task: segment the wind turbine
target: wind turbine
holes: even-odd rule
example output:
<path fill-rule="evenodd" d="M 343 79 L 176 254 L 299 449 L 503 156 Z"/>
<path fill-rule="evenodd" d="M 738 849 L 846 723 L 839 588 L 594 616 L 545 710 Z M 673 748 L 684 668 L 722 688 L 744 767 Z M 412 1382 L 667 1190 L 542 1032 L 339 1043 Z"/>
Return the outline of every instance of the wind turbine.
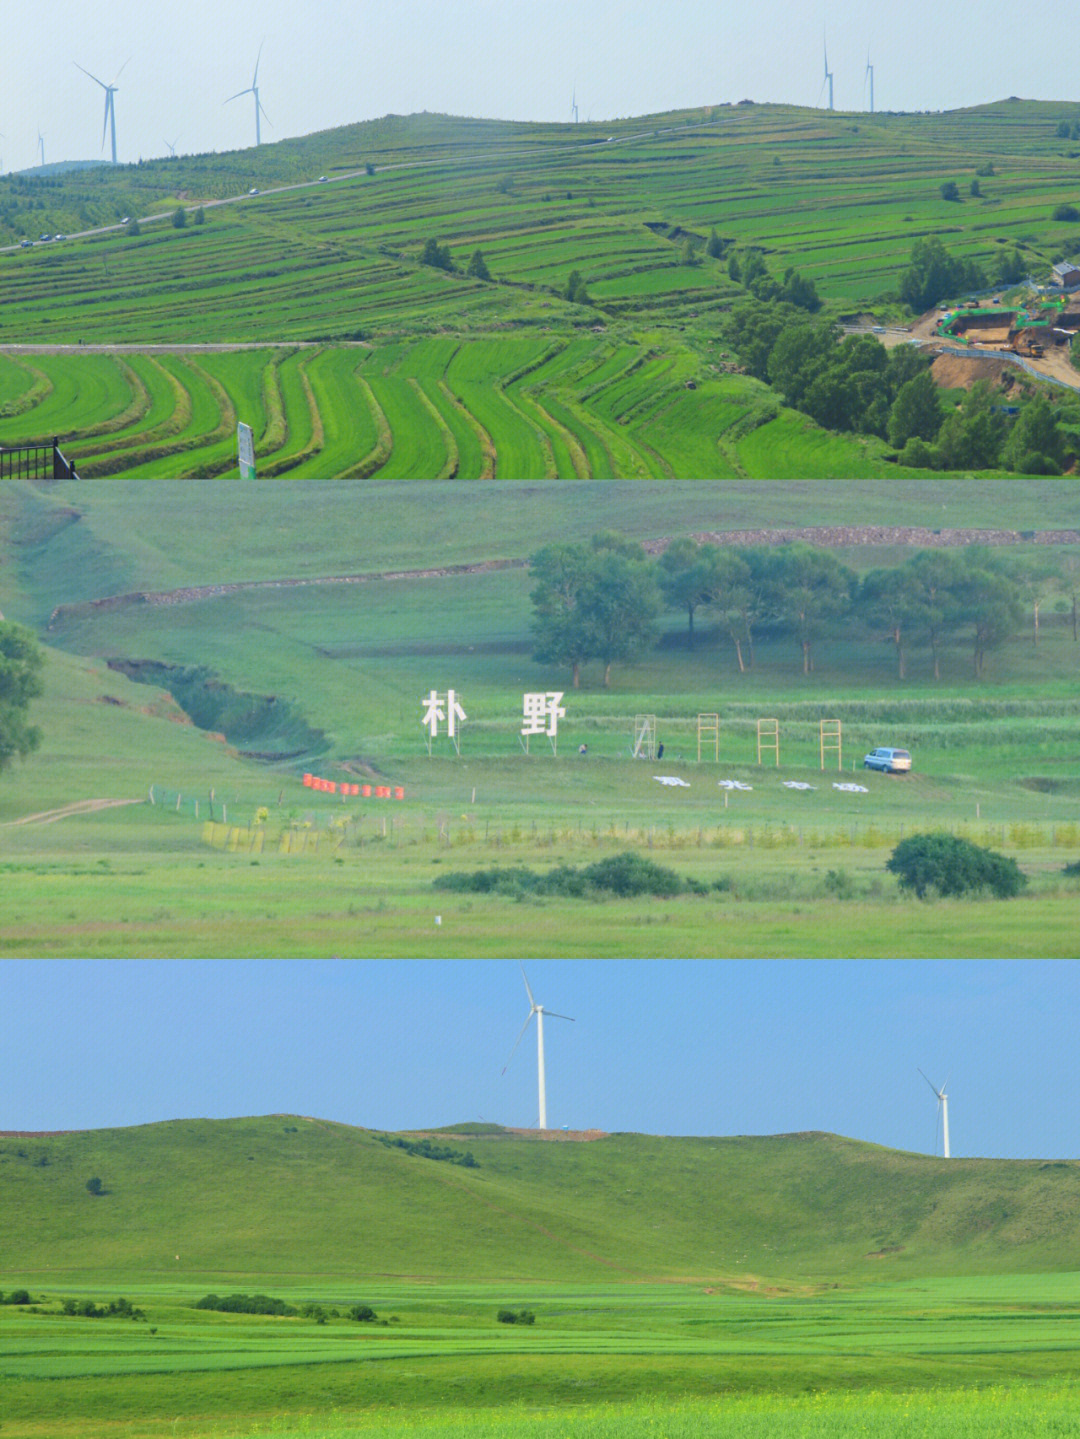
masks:
<path fill-rule="evenodd" d="M 946 1091 L 947 1079 L 940 1090 L 931 1082 L 921 1069 L 917 1070 L 930 1086 L 938 1100 L 938 1109 L 941 1120 L 943 1141 L 943 1158 L 950 1159 L 950 1149 L 948 1119 L 948 1099 Z"/>
<path fill-rule="evenodd" d="M 819 93 L 819 100 L 827 83 L 829 92 L 829 103 L 828 107 L 831 112 L 834 108 L 833 81 L 833 73 L 829 70 L 827 56 L 827 48 L 824 35 L 823 36 L 824 64 L 825 71 L 823 84 Z"/>
<path fill-rule="evenodd" d="M 105 90 L 105 104 L 102 143 L 104 149 L 105 135 L 108 129 L 111 134 L 111 156 L 113 165 L 117 164 L 117 156 L 114 97 L 117 87 L 116 82 L 131 57 L 125 61 L 112 84 L 107 85 L 75 62 L 77 68 L 98 84 Z"/>
<path fill-rule="evenodd" d="M 537 1021 L 538 1066 L 539 1130 L 544 1132 L 547 1128 L 546 1087 L 543 1032 L 543 1020 L 545 1013 L 552 1017 L 575 1022 L 572 1018 L 545 1009 L 536 1003 L 522 967 L 522 974 L 530 1005 L 530 1011 L 503 1070 L 504 1075 L 514 1053 L 534 1015 Z"/>
<path fill-rule="evenodd" d="M 38 142 L 40 153 L 40 163 L 43 168 L 45 163 L 43 138 L 40 131 L 38 133 Z"/>
<path fill-rule="evenodd" d="M 164 140 L 170 152 L 170 157 L 175 158 L 176 150 L 176 144 L 179 142 L 171 142 Z"/>
<path fill-rule="evenodd" d="M 573 123 L 577 124 L 579 116 L 577 103 L 576 102 L 576 84 L 575 84 L 572 97 L 572 107 Z"/>
<path fill-rule="evenodd" d="M 874 114 L 874 67 L 870 62 L 868 50 L 866 70 L 864 73 L 864 86 L 867 76 L 869 77 L 870 89 L 870 113 Z"/>
<path fill-rule="evenodd" d="M 253 94 L 255 105 L 256 135 L 256 143 L 258 147 L 261 143 L 260 112 L 269 122 L 269 118 L 261 105 L 257 83 L 258 67 L 264 42 L 261 42 L 258 52 L 252 85 L 231 97 L 224 103 L 228 105 L 232 100 L 249 93 Z"/>

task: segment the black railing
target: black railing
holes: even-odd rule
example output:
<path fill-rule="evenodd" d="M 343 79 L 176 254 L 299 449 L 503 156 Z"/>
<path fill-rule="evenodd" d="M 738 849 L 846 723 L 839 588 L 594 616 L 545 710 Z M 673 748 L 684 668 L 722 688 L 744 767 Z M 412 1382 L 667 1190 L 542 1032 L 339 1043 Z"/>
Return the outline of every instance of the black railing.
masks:
<path fill-rule="evenodd" d="M 58 438 L 54 438 L 51 444 L 43 444 L 8 447 L 0 446 L 0 479 L 79 479 L 74 467 L 60 451 Z"/>

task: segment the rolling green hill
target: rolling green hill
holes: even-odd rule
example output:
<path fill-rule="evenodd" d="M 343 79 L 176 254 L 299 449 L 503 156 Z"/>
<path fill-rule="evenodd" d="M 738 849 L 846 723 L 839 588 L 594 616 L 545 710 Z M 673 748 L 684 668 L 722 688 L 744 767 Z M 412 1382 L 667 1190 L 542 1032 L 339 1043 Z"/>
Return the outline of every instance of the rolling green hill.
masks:
<path fill-rule="evenodd" d="M 792 266 L 817 286 L 830 318 L 909 317 L 895 296 L 915 240 L 940 235 L 954 256 L 994 268 L 1006 252 L 1035 279 L 1048 279 L 1051 262 L 1080 252 L 1069 203 L 1077 198 L 1074 142 L 1057 136 L 1061 105 L 1012 101 L 941 115 L 858 115 L 776 106 L 715 106 L 594 126 L 507 124 L 434 115 L 392 117 L 247 151 L 12 180 L 0 188 L 0 241 L 64 231 L 76 236 L 0 252 L 0 344 L 73 347 L 76 352 L 0 354 L 0 445 L 61 437 L 83 477 L 211 477 L 234 472 L 236 421 L 251 424 L 262 477 L 551 479 L 844 477 L 875 480 L 902 475 L 878 438 L 820 432 L 740 368 L 721 335 L 726 312 L 746 294 L 729 262 L 757 251 L 776 281 Z M 449 269 L 422 261 L 432 241 L 449 251 Z M 252 346 L 228 353 L 183 349 L 194 344 Z M 961 199 L 943 199 L 942 184 L 960 182 Z M 117 222 L 128 214 L 143 218 L 137 234 Z M 468 273 L 479 251 L 488 277 Z M 587 292 L 568 298 L 575 273 Z"/>
<path fill-rule="evenodd" d="M 228 1121 L 188 1120 L 101 1131 L 0 1136 L 0 1243 L 7 1271 L 41 1284 L 60 1276 L 89 1282 L 99 1275 L 195 1280 L 205 1275 L 242 1287 L 313 1276 L 452 1281 L 636 1281 L 690 1277 L 744 1289 L 766 1282 L 799 1284 L 1069 1268 L 1080 1240 L 1080 1164 L 934 1159 L 823 1134 L 722 1138 L 669 1138 L 624 1134 L 557 1143 L 487 1125 L 436 1132 L 435 1143 L 475 1156 L 476 1168 L 392 1148 L 378 1132 L 322 1121 L 281 1115 Z M 85 1186 L 96 1175 L 106 1192 L 95 1198 Z"/>

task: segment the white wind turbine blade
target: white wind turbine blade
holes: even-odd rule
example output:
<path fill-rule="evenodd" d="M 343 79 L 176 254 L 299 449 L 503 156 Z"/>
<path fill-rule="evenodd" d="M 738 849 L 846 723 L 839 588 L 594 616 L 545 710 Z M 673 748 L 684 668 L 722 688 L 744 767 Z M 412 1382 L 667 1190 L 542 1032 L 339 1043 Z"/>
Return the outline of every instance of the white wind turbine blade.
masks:
<path fill-rule="evenodd" d="M 931 1088 L 934 1093 L 940 1100 L 942 1091 L 937 1088 L 928 1078 L 923 1071 L 919 1067 L 918 1071 Z"/>
<path fill-rule="evenodd" d="M 562 1015 L 546 1009 L 543 1010 L 545 1017 L 554 1017 L 571 1022 L 576 1022 L 573 1017 Z"/>
<path fill-rule="evenodd" d="M 243 90 L 228 98 L 223 104 L 226 104 L 248 93 L 252 93 L 251 87 L 246 88 L 248 89 Z"/>
<path fill-rule="evenodd" d="M 531 1012 L 535 1012 L 537 1008 L 535 1001 L 524 970 L 523 965 L 520 965 L 521 970 L 530 1005 Z"/>
<path fill-rule="evenodd" d="M 73 62 L 82 72 L 101 86 L 102 88 L 107 90 L 109 87 L 102 82 L 90 72 L 76 62 Z"/>
<path fill-rule="evenodd" d="M 258 66 L 260 62 L 262 49 L 265 43 L 265 38 L 260 44 L 259 50 L 257 54 L 257 58 L 254 72 L 252 89 L 257 85 Z"/>
<path fill-rule="evenodd" d="M 502 1075 L 505 1075 L 513 1056 L 525 1033 L 532 1019 L 534 1010 L 531 1010 L 516 1040 L 508 1058 L 502 1069 Z"/>

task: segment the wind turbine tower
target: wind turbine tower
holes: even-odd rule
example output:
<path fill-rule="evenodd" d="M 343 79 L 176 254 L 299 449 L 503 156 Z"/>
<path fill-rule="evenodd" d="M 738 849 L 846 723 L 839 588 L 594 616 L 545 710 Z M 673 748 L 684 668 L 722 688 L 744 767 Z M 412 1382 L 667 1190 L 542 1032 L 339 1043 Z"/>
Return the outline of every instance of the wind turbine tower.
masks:
<path fill-rule="evenodd" d="M 946 1159 L 950 1158 L 950 1147 L 948 1121 L 948 1099 L 946 1091 L 947 1080 L 939 1090 L 919 1068 L 919 1072 L 931 1088 L 937 1097 L 942 1130 L 943 1144 L 943 1157 Z"/>
<path fill-rule="evenodd" d="M 576 101 L 576 85 L 575 85 L 572 98 L 572 107 L 573 123 L 577 125 L 579 117 L 578 108 Z"/>
<path fill-rule="evenodd" d="M 264 42 L 259 45 L 252 85 L 231 97 L 224 103 L 228 104 L 233 100 L 249 93 L 254 96 L 256 131 L 256 146 L 261 145 L 261 136 L 260 115 L 266 118 L 269 123 L 269 118 L 261 105 L 257 83 L 258 68 L 261 57 L 261 52 Z"/>
<path fill-rule="evenodd" d="M 112 84 L 107 85 L 75 62 L 77 67 L 105 91 L 105 104 L 102 143 L 104 149 L 105 135 L 108 130 L 111 138 L 111 159 L 113 164 L 117 164 L 117 154 L 114 95 L 118 87 L 116 82 L 129 61 L 125 61 Z"/>
<path fill-rule="evenodd" d="M 864 85 L 867 77 L 869 78 L 870 96 L 870 113 L 874 115 L 874 68 L 870 61 L 868 52 L 866 70 L 864 77 Z"/>
<path fill-rule="evenodd" d="M 530 1005 L 529 1014 L 520 1032 L 506 1064 L 503 1069 L 504 1075 L 514 1053 L 534 1015 L 537 1021 L 538 1067 L 538 1097 L 539 1131 L 547 1131 L 546 1081 L 543 1030 L 543 1021 L 545 1013 L 552 1017 L 574 1022 L 573 1018 L 545 1009 L 535 1001 L 522 965 L 522 974 Z"/>
<path fill-rule="evenodd" d="M 828 85 L 829 99 L 828 107 L 830 111 L 834 110 L 833 73 L 829 70 L 827 56 L 827 47 L 823 36 L 824 64 L 824 68 L 825 74 L 822 89 L 823 93 L 826 84 Z"/>
<path fill-rule="evenodd" d="M 40 163 L 43 168 L 45 163 L 43 138 L 40 131 L 38 133 L 38 142 L 40 154 Z"/>

